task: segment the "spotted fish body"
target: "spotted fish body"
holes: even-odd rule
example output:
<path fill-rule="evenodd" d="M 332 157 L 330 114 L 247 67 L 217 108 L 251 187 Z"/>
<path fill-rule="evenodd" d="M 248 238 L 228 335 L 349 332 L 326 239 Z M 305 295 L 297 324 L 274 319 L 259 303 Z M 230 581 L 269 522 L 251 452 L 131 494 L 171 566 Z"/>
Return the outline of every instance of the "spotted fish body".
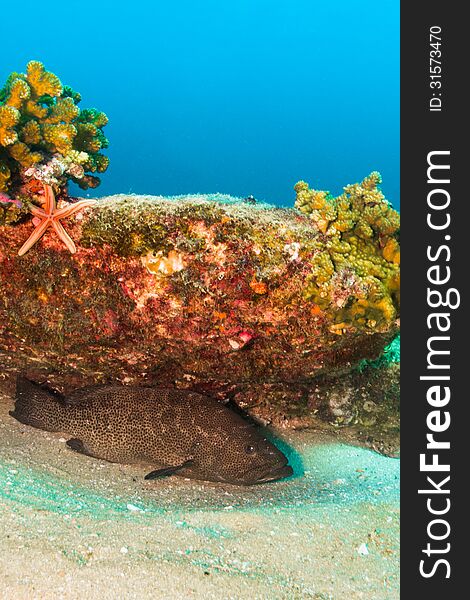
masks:
<path fill-rule="evenodd" d="M 245 485 L 272 481 L 291 475 L 292 471 L 284 454 L 241 416 L 216 400 L 196 393 L 178 390 L 108 385 L 79 389 L 65 399 L 22 377 L 18 377 L 15 408 L 10 414 L 20 422 L 49 431 L 61 432 L 70 435 L 69 447 L 84 454 L 112 462 L 132 464 L 136 463 L 153 465 L 155 469 L 147 478 L 175 472 L 185 477 Z"/>

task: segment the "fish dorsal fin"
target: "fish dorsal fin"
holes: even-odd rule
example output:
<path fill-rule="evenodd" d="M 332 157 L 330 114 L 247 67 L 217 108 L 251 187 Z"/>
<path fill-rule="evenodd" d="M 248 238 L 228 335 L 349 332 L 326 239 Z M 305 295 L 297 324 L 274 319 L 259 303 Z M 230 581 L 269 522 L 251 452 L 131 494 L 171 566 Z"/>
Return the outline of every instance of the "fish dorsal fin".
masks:
<path fill-rule="evenodd" d="M 31 380 L 19 373 L 16 380 L 16 398 L 23 396 L 39 398 L 39 396 L 53 398 L 59 402 L 64 403 L 64 396 L 58 391 L 46 384 L 41 384 Z"/>
<path fill-rule="evenodd" d="M 185 461 L 181 464 L 176 466 L 170 466 L 159 469 L 152 471 L 145 475 L 144 479 L 149 480 L 156 479 L 162 477 L 171 475 L 175 473 L 184 468 L 188 467 L 192 465 L 194 461 L 191 459 Z"/>
<path fill-rule="evenodd" d="M 69 394 L 64 398 L 64 402 L 69 405 L 80 405 L 85 404 L 89 402 L 94 398 L 106 392 L 115 389 L 116 386 L 114 386 L 107 384 L 103 384 L 99 385 L 92 385 L 76 389 Z"/>

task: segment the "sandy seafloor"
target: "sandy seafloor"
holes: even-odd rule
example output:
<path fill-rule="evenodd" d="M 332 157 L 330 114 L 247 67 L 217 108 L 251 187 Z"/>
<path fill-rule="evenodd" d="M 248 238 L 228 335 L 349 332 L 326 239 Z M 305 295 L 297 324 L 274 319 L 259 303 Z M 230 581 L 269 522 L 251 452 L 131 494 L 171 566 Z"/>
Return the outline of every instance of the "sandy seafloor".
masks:
<path fill-rule="evenodd" d="M 111 464 L 76 454 L 66 447 L 64 438 L 19 424 L 7 414 L 13 404 L 10 396 L 0 394 L 0 599 L 190 599 L 349 599 L 398 599 L 399 593 L 399 461 L 361 448 L 346 445 L 320 432 L 289 432 L 283 437 L 296 451 L 297 476 L 282 482 L 245 488 L 186 480 L 174 477 L 153 481 L 142 480 L 149 468 Z"/>

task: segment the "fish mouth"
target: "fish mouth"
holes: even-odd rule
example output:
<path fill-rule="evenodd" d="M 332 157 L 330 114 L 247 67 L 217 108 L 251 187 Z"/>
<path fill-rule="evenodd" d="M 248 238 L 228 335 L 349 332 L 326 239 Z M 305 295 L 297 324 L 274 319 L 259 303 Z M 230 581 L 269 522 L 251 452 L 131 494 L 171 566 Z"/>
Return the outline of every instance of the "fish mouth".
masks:
<path fill-rule="evenodd" d="M 276 467 L 271 467 L 263 472 L 253 483 L 258 484 L 272 482 L 289 477 L 293 474 L 293 470 L 291 466 L 287 463 L 287 458 L 286 461 Z"/>

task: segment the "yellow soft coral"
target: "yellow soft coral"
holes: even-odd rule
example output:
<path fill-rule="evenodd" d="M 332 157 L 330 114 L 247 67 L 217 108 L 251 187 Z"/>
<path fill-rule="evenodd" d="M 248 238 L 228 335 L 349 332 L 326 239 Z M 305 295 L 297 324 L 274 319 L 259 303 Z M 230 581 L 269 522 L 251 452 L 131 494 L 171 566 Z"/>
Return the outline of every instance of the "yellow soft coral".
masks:
<path fill-rule="evenodd" d="M 95 125 L 88 123 L 79 123 L 77 126 L 77 144 L 82 150 L 92 152 L 97 152 L 101 149 L 101 145 L 100 140 L 96 137 L 97 133 L 97 129 Z"/>
<path fill-rule="evenodd" d="M 390 238 L 385 245 L 382 252 L 383 256 L 386 261 L 400 265 L 400 248 L 398 242 L 395 238 Z"/>
<path fill-rule="evenodd" d="M 62 85 L 58 77 L 52 73 L 47 71 L 42 63 L 38 61 L 30 61 L 27 66 L 27 81 L 36 99 L 47 94 L 52 97 L 57 97 L 61 95 L 62 91 Z"/>
<path fill-rule="evenodd" d="M 378 187 L 381 182 L 380 174 L 374 171 L 360 183 L 346 186 L 343 194 L 334 198 L 326 192 L 311 190 L 305 182 L 300 182 L 294 187 L 297 193 L 296 208 L 309 216 L 321 236 L 316 243 L 317 251 L 312 258 L 312 270 L 305 292 L 306 296 L 328 313 L 334 324 L 334 333 L 341 332 L 344 327 L 375 329 L 387 328 L 397 317 L 399 305 L 399 275 L 400 253 L 398 237 L 399 227 L 399 213 L 391 207 Z"/>
<path fill-rule="evenodd" d="M 96 154 L 94 158 L 96 160 L 94 160 L 97 172 L 101 173 L 107 170 L 107 169 L 109 165 L 109 157 L 106 156 L 101 154 Z"/>
<path fill-rule="evenodd" d="M 22 141 L 28 145 L 35 144 L 39 144 L 42 139 L 40 127 L 38 123 L 34 120 L 30 120 L 22 127 L 20 136 Z"/>
<path fill-rule="evenodd" d="M 77 104 L 81 101 L 80 95 L 67 86 L 63 86 L 57 76 L 47 70 L 40 61 L 31 61 L 27 66 L 26 74 L 11 73 L 4 87 L 0 89 L 0 183 L 2 191 L 22 194 L 30 178 L 39 180 L 48 185 L 53 185 L 65 192 L 69 178 L 84 189 L 98 186 L 101 180 L 91 174 L 105 172 L 110 160 L 99 151 L 108 146 L 108 141 L 101 130 L 107 123 L 107 115 L 95 109 L 80 109 Z"/>
<path fill-rule="evenodd" d="M 18 140 L 18 135 L 14 128 L 17 124 L 20 118 L 20 112 L 15 107 L 6 105 L 7 106 L 0 106 L 0 146 L 9 146 Z"/>
<path fill-rule="evenodd" d="M 65 123 L 59 123 L 54 125 L 50 124 L 45 124 L 42 129 L 44 141 L 52 147 L 50 148 L 66 156 L 73 148 L 73 141 L 76 131 L 75 127 L 71 124 Z"/>
<path fill-rule="evenodd" d="M 52 106 L 48 115 L 44 120 L 45 123 L 52 124 L 66 123 L 69 124 L 73 122 L 77 118 L 80 113 L 79 107 L 75 105 L 73 99 L 69 97 L 64 98 L 59 98 L 56 103 Z"/>
<path fill-rule="evenodd" d="M 31 151 L 28 145 L 22 142 L 16 142 L 11 146 L 10 150 L 10 154 L 12 158 L 13 158 L 23 166 L 28 167 L 39 162 L 42 158 L 42 156 L 39 152 L 35 152 Z"/>
<path fill-rule="evenodd" d="M 8 105 L 15 108 L 19 110 L 22 106 L 25 100 L 29 98 L 31 93 L 29 85 L 23 79 L 17 79 L 13 81 L 10 89 L 10 93 L 8 101 Z"/>
<path fill-rule="evenodd" d="M 296 207 L 301 211 L 312 216 L 313 219 L 315 220 L 320 231 L 326 232 L 330 222 L 337 218 L 337 214 L 336 207 L 332 203 L 328 201 L 329 193 L 324 191 L 310 190 L 308 185 L 305 181 L 301 181 L 296 184 L 294 188 L 297 194 Z"/>

